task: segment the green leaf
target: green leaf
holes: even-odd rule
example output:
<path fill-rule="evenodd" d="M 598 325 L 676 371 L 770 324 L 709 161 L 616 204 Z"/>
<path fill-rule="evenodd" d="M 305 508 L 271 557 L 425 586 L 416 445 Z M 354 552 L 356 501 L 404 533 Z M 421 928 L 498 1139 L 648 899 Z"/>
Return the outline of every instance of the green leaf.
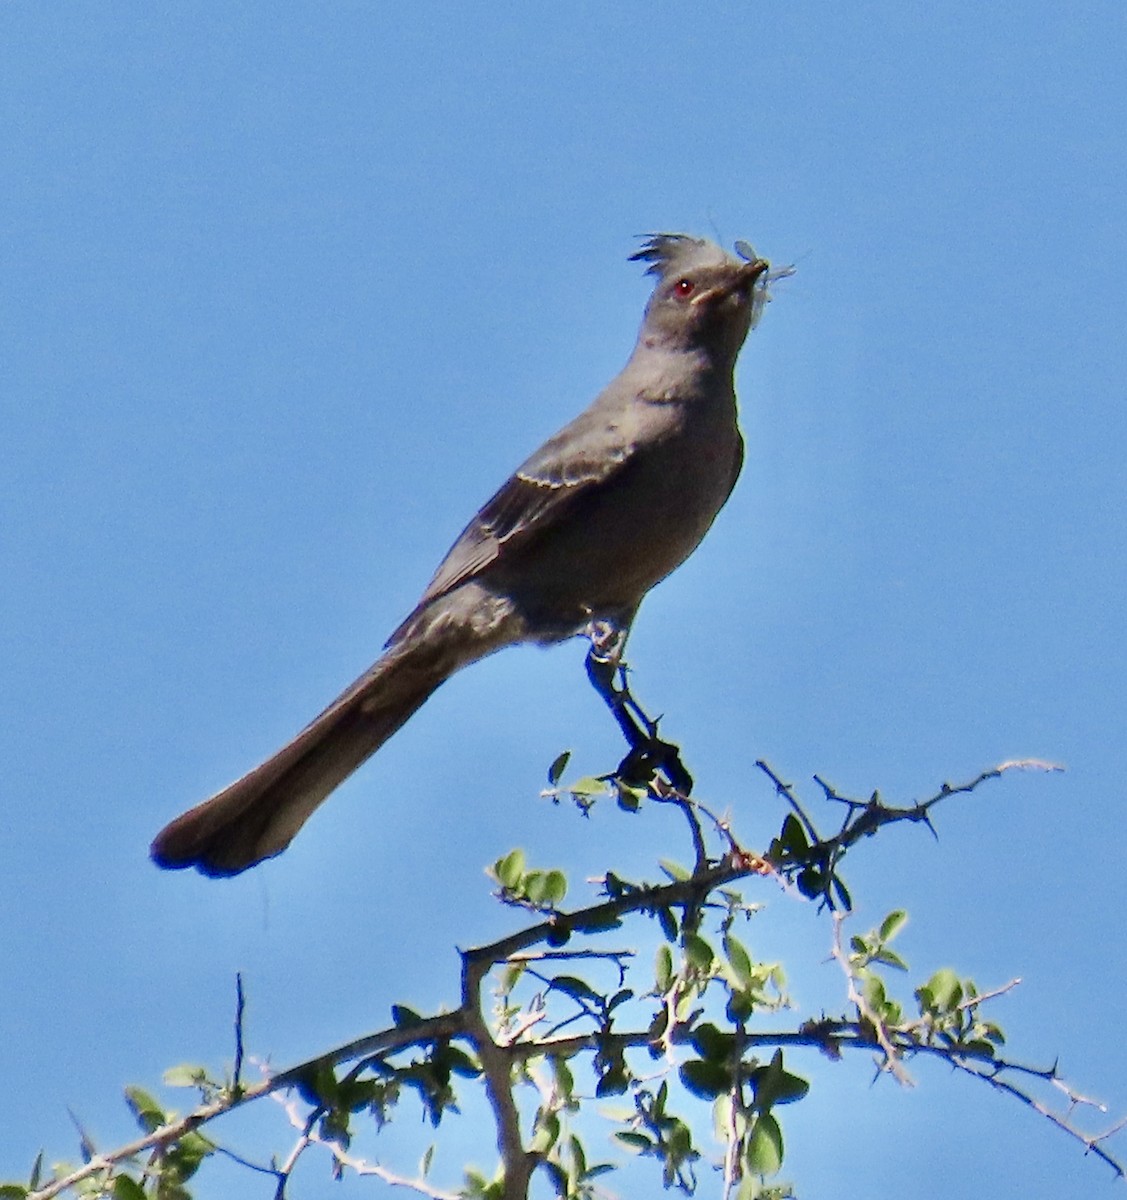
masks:
<path fill-rule="evenodd" d="M 549 1112 L 540 1114 L 537 1119 L 535 1131 L 529 1149 L 532 1153 L 542 1156 L 547 1154 L 555 1145 L 559 1137 L 560 1129 L 560 1122 L 558 1117 L 555 1113 Z"/>
<path fill-rule="evenodd" d="M 676 941 L 678 932 L 676 919 L 669 908 L 660 908 L 655 912 L 664 936 L 671 943 Z"/>
<path fill-rule="evenodd" d="M 811 899 L 821 896 L 825 889 L 825 875 L 819 870 L 812 867 L 807 867 L 798 873 L 796 880 L 797 889 L 804 897 Z"/>
<path fill-rule="evenodd" d="M 629 1077 L 623 1063 L 619 1063 L 608 1070 L 601 1076 L 596 1086 L 596 1097 L 601 1098 L 612 1095 L 621 1095 L 629 1089 Z"/>
<path fill-rule="evenodd" d="M 903 910 L 893 910 L 884 919 L 879 928 L 879 937 L 881 942 L 887 943 L 895 937 L 908 921 L 908 913 Z"/>
<path fill-rule="evenodd" d="M 602 1005 L 603 997 L 593 989 L 584 981 L 574 976 L 560 975 L 550 981 L 551 988 L 569 995 L 578 1000 L 587 1000 L 598 1006 Z"/>
<path fill-rule="evenodd" d="M 125 1098 L 139 1126 L 146 1132 L 151 1132 L 166 1123 L 166 1113 L 151 1095 L 139 1087 L 129 1086 L 124 1089 Z"/>
<path fill-rule="evenodd" d="M 433 1159 L 436 1147 L 433 1142 L 427 1149 L 420 1160 L 419 1169 L 419 1173 L 420 1177 L 425 1179 L 429 1172 Z"/>
<path fill-rule="evenodd" d="M 575 1172 L 577 1176 L 582 1177 L 587 1174 L 587 1161 L 585 1152 L 579 1138 L 572 1134 L 569 1140 L 569 1145 L 572 1162 L 575 1168 Z"/>
<path fill-rule="evenodd" d="M 22 1200 L 29 1195 L 30 1189 L 21 1184 L 11 1183 L 0 1184 L 0 1200 Z"/>
<path fill-rule="evenodd" d="M 679 1070 L 681 1081 L 688 1090 L 700 1098 L 712 1100 L 730 1090 L 732 1083 L 731 1071 L 724 1065 L 716 1061 L 700 1059 L 690 1059 L 683 1063 Z"/>
<path fill-rule="evenodd" d="M 756 995 L 753 991 L 734 989 L 730 995 L 725 1009 L 726 1017 L 730 1022 L 735 1023 L 748 1020 L 754 1011 L 756 1000 Z"/>
<path fill-rule="evenodd" d="M 557 907 L 562 902 L 566 894 L 568 886 L 565 874 L 561 870 L 553 869 L 546 872 L 546 889 L 545 902 Z"/>
<path fill-rule="evenodd" d="M 162 1081 L 168 1087 L 194 1087 L 206 1082 L 208 1078 L 206 1069 L 202 1066 L 195 1064 L 181 1064 L 167 1069 L 163 1074 Z"/>
<path fill-rule="evenodd" d="M 749 1142 L 745 1156 L 745 1167 L 749 1172 L 759 1175 L 773 1175 L 780 1169 L 784 1156 L 783 1139 L 781 1129 L 774 1117 L 769 1114 L 763 1114 L 757 1120 Z"/>
<path fill-rule="evenodd" d="M 735 1200 L 756 1200 L 761 1195 L 756 1175 L 748 1170 L 744 1170 L 735 1194 Z"/>
<path fill-rule="evenodd" d="M 866 972 L 862 984 L 862 991 L 866 1004 L 880 1017 L 887 1002 L 885 987 L 879 976 Z"/>
<path fill-rule="evenodd" d="M 685 932 L 683 941 L 683 945 L 686 957 L 691 965 L 699 971 L 704 972 L 710 971 L 715 957 L 710 944 L 697 934 L 690 932 Z"/>
<path fill-rule="evenodd" d="M 452 1073 L 467 1078 L 476 1078 L 481 1074 L 482 1068 L 475 1058 L 457 1046 L 447 1045 L 442 1054 L 442 1059 Z"/>
<path fill-rule="evenodd" d="M 921 1004 L 927 1009 L 941 1013 L 948 1012 L 959 1004 L 963 997 L 963 990 L 955 972 L 949 968 L 943 968 L 936 972 L 917 993 Z"/>
<path fill-rule="evenodd" d="M 618 991 L 607 1001 L 606 1010 L 608 1014 L 621 1005 L 634 997 L 634 993 L 632 989 L 624 988 Z"/>
<path fill-rule="evenodd" d="M 804 1097 L 809 1092 L 809 1083 L 802 1078 L 789 1073 L 784 1069 L 782 1049 L 775 1052 L 770 1063 L 751 1072 L 751 1080 L 754 1088 L 756 1108 L 763 1112 L 775 1105 L 794 1102 Z"/>
<path fill-rule="evenodd" d="M 753 979 L 751 958 L 744 946 L 732 934 L 726 934 L 723 940 L 723 947 L 731 969 L 732 977 L 732 982 L 737 988 L 746 989 L 752 987 Z"/>
<path fill-rule="evenodd" d="M 566 750 L 557 756 L 550 766 L 548 773 L 548 781 L 551 786 L 555 787 L 559 782 L 562 777 L 571 756 L 571 750 Z"/>
<path fill-rule="evenodd" d="M 533 870 L 526 873 L 519 885 L 519 891 L 525 899 L 536 905 L 545 905 L 549 903 L 547 899 L 549 889 L 548 884 L 548 873 L 541 870 Z"/>
<path fill-rule="evenodd" d="M 516 848 L 500 859 L 494 865 L 493 871 L 499 883 L 506 888 L 515 889 L 520 882 L 525 872 L 525 856 L 522 849 Z"/>
<path fill-rule="evenodd" d="M 735 1048 L 735 1037 L 733 1033 L 722 1032 L 716 1025 L 706 1022 L 698 1026 L 691 1035 L 691 1043 L 703 1059 L 714 1061 L 722 1061 L 730 1058 Z"/>
<path fill-rule="evenodd" d="M 787 815 L 782 826 L 778 840 L 782 848 L 788 855 L 798 858 L 804 855 L 810 847 L 805 830 L 798 818 L 793 813 Z"/>
<path fill-rule="evenodd" d="M 423 1020 L 421 1015 L 407 1006 L 394 1003 L 391 1007 L 391 1014 L 393 1022 L 396 1027 L 403 1028 L 420 1024 Z"/>
<path fill-rule="evenodd" d="M 677 882 L 681 882 L 690 878 L 692 873 L 679 864 L 665 859 L 658 861 L 661 868 L 672 881 Z"/>
<path fill-rule="evenodd" d="M 566 1102 L 570 1102 L 574 1092 L 574 1077 L 566 1061 L 559 1057 L 554 1057 L 551 1061 L 558 1091 Z"/>
<path fill-rule="evenodd" d="M 510 993 L 516 985 L 527 968 L 525 963 L 518 961 L 506 963 L 500 975 L 500 988 L 502 993 L 506 995 Z"/>
<path fill-rule="evenodd" d="M 591 776 L 585 776 L 569 786 L 568 790 L 572 796 L 588 797 L 607 794 L 608 789 L 606 781 L 602 778 Z"/>
<path fill-rule="evenodd" d="M 114 1200 L 145 1200 L 145 1193 L 140 1184 L 129 1176 L 125 1175 L 118 1175 L 114 1180 L 112 1194 Z"/>
<path fill-rule="evenodd" d="M 204 1159 L 214 1152 L 216 1146 L 206 1137 L 197 1131 L 193 1131 L 184 1135 L 167 1154 L 167 1160 L 175 1162 L 182 1179 L 190 1178 L 195 1172 Z"/>
<path fill-rule="evenodd" d="M 616 1131 L 614 1137 L 624 1146 L 637 1153 L 645 1153 L 652 1152 L 656 1144 L 647 1135 L 633 1131 Z"/>
<path fill-rule="evenodd" d="M 339 1091 L 337 1081 L 331 1064 L 323 1063 L 310 1068 L 297 1079 L 296 1085 L 303 1101 L 313 1107 L 333 1107 L 337 1102 Z"/>
<path fill-rule="evenodd" d="M 648 794 L 646 788 L 633 786 L 617 778 L 614 782 L 615 797 L 618 805 L 623 811 L 634 813 L 639 811 L 642 802 Z"/>
<path fill-rule="evenodd" d="M 655 984 L 658 992 L 664 994 L 668 992 L 673 982 L 673 970 L 672 953 L 669 944 L 663 942 L 658 947 L 655 959 Z"/>

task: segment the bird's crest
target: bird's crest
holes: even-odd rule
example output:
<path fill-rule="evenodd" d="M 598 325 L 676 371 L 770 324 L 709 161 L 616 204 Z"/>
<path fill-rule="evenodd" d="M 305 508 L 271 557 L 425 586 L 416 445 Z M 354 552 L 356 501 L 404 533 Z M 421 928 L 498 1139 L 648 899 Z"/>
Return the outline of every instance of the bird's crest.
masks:
<path fill-rule="evenodd" d="M 718 265 L 728 257 L 722 249 L 713 242 L 683 234 L 659 233 L 644 236 L 642 248 L 630 256 L 630 261 L 644 261 L 649 263 L 647 274 L 664 276 L 670 270 L 683 270 L 689 267 L 710 264 Z"/>

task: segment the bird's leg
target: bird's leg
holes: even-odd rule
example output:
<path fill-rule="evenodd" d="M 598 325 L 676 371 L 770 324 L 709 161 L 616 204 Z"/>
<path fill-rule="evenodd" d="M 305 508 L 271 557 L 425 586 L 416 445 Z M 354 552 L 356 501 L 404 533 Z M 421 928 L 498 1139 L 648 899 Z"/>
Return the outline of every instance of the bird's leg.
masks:
<path fill-rule="evenodd" d="M 630 751 L 620 764 L 616 776 L 628 784 L 646 786 L 657 771 L 662 771 L 676 790 L 687 795 L 693 787 L 692 777 L 681 762 L 678 747 L 657 737 L 658 721 L 649 717 L 631 694 L 622 654 L 630 628 L 608 620 L 592 620 L 586 632 L 591 644 L 586 659 L 586 670 L 591 683 L 607 705 L 630 746 Z"/>
<path fill-rule="evenodd" d="M 607 705 L 630 745 L 634 747 L 651 739 L 656 729 L 636 704 L 629 691 L 622 655 L 629 629 L 608 620 L 593 620 L 585 631 L 591 643 L 585 664 L 588 677 L 594 688 Z"/>

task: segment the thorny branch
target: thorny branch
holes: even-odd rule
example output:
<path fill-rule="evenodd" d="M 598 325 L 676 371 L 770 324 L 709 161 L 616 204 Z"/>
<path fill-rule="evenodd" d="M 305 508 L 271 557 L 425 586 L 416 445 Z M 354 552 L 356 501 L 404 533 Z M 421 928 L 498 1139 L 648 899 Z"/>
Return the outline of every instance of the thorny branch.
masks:
<path fill-rule="evenodd" d="M 692 1036 L 691 1024 L 678 1023 L 666 996 L 657 1000 L 668 1021 L 627 1030 L 600 1027 L 579 1033 L 530 1036 L 539 1019 L 524 1022 L 510 1039 L 494 1036 L 485 1017 L 484 983 L 494 968 L 557 959 L 602 957 L 615 962 L 621 973 L 628 951 L 568 950 L 560 948 L 570 937 L 616 929 L 627 915 L 679 908 L 683 914 L 699 913 L 716 890 L 738 880 L 776 870 L 739 846 L 725 821 L 663 783 L 654 799 L 673 799 L 689 818 L 697 862 L 691 876 L 660 885 L 624 886 L 600 902 L 574 910 L 550 912 L 543 920 L 489 944 L 463 951 L 460 1005 L 456 1010 L 370 1033 L 252 1085 L 241 1082 L 243 998 L 240 981 L 236 1028 L 236 1068 L 232 1081 L 196 1109 L 111 1152 L 93 1155 L 83 1166 L 27 1195 L 29 1200 L 47 1200 L 145 1154 L 159 1155 L 219 1116 L 266 1096 L 292 1090 L 324 1069 L 354 1063 L 347 1080 L 405 1050 L 461 1040 L 476 1052 L 497 1126 L 505 1200 L 524 1200 L 540 1156 L 526 1148 L 514 1087 L 517 1069 L 536 1059 L 565 1060 L 581 1052 L 617 1053 L 644 1048 L 666 1053 Z M 941 1059 L 1028 1106 L 1124 1176 L 1124 1166 L 1105 1146 L 1124 1121 L 1097 1135 L 1084 1134 L 1070 1119 L 1073 1109 L 1089 1102 L 1061 1081 L 1055 1066 L 1043 1070 L 997 1057 L 992 1051 L 931 1042 L 922 1019 L 887 1025 L 867 1006 L 840 942 L 840 921 L 836 919 L 834 953 L 846 970 L 850 1002 L 858 1016 L 804 1021 L 795 1028 L 741 1033 L 743 1048 L 811 1047 L 836 1060 L 846 1048 L 877 1051 L 898 1076 L 904 1059 L 919 1055 Z M 1014 768 L 1060 769 L 1031 759 L 1004 763 L 961 785 L 944 784 L 932 797 L 907 807 L 886 806 L 876 794 L 868 801 L 849 800 L 818 779 L 826 799 L 846 806 L 841 828 L 831 838 L 822 838 L 792 788 L 765 763 L 758 763 L 805 828 L 812 847 L 835 864 L 848 848 L 885 825 L 901 821 L 930 823 L 931 809 L 948 796 L 966 793 Z M 291 1102 L 286 1110 L 302 1134 L 283 1165 L 254 1168 L 275 1176 L 279 1200 L 295 1163 L 310 1145 L 328 1144 L 336 1164 L 439 1200 L 452 1198 L 421 1178 L 410 1179 L 356 1157 L 315 1131 L 316 1113 L 301 1121 Z M 1037 1078 L 1061 1090 L 1070 1106 L 1062 1115 L 1012 1080 L 1016 1074 Z M 719 859 L 708 858 L 698 812 L 706 816 L 725 844 Z M 964 1006 L 977 1006 L 1017 985 L 1013 983 L 963 1001 Z"/>

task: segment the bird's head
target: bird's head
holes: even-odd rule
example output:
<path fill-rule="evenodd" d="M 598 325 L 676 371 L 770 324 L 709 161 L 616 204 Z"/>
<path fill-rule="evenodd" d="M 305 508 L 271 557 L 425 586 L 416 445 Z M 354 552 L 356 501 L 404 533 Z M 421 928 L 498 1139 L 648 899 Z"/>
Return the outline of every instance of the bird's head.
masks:
<path fill-rule="evenodd" d="M 735 244 L 739 257 L 732 256 L 711 241 L 680 234 L 650 234 L 630 260 L 649 262 L 648 272 L 658 278 L 646 309 L 640 338 L 644 343 L 671 349 L 703 350 L 720 359 L 732 363 L 766 301 L 768 281 L 788 272 L 771 272 L 768 262 L 756 256 L 745 242 Z"/>

